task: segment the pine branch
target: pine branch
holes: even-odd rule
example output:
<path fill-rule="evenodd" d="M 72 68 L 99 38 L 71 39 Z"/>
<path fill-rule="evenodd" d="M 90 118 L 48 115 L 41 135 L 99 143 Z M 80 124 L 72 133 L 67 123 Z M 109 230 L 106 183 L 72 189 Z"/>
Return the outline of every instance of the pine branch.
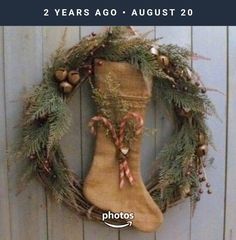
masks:
<path fill-rule="evenodd" d="M 58 144 L 61 139 L 69 129 L 71 124 L 71 114 L 70 114 L 66 105 L 64 102 L 63 103 L 62 101 L 60 105 L 57 105 L 57 107 L 54 112 L 52 112 L 49 116 L 48 120 L 49 124 L 49 130 L 47 146 L 47 153 L 49 154 L 53 146 Z"/>

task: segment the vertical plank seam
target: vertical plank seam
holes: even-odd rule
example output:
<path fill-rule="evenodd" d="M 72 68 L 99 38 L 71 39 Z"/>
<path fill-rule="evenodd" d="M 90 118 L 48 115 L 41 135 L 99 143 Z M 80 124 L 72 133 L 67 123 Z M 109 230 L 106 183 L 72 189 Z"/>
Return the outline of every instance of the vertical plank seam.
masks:
<path fill-rule="evenodd" d="M 7 107 L 6 90 L 6 73 L 5 68 L 6 64 L 5 57 L 6 59 L 5 49 L 6 45 L 5 36 L 5 27 L 3 27 L 3 34 L 2 38 L 3 44 L 3 74 L 4 82 L 3 80 L 4 94 L 4 108 L 5 116 L 4 114 L 5 128 L 5 143 L 6 141 L 5 147 L 7 151 L 8 149 L 8 140 L 7 115 Z M 7 190 L 8 205 L 9 219 L 10 235 L 10 239 L 12 239 L 12 222 L 11 215 L 12 217 L 10 205 L 9 187 L 9 163 L 10 165 L 8 156 L 6 156 L 7 158 L 7 186 L 8 192 Z"/>
<path fill-rule="evenodd" d="M 227 218 L 226 220 L 227 202 L 227 198 L 228 174 L 228 140 L 229 126 L 228 128 L 229 122 L 229 26 L 227 26 L 226 29 L 226 117 L 225 136 L 225 172 L 224 199 L 224 216 L 223 235 L 223 240 L 227 239 L 226 238 L 226 224 Z"/>
<path fill-rule="evenodd" d="M 190 209 L 189 222 L 189 240 L 193 239 L 192 238 L 192 209 L 191 211 L 192 207 L 192 203 L 190 200 L 190 207 L 189 205 Z M 193 26 L 191 26 L 190 29 L 190 41 L 191 53 L 193 53 Z M 193 61 L 191 58 L 191 68 L 193 68 Z"/>
<path fill-rule="evenodd" d="M 155 119 L 154 124 L 155 129 L 157 129 L 157 120 L 158 122 L 156 115 L 157 117 L 157 106 L 156 106 L 157 104 L 155 98 L 154 101 L 154 121 Z M 156 33 L 157 35 L 157 29 L 156 31 L 157 26 L 154 26 L 154 40 L 158 39 L 157 38 Z M 155 134 L 155 138 L 154 143 L 156 147 L 157 144 L 157 134 Z M 155 147 L 155 160 L 157 157 L 157 150 Z M 156 240 L 156 238 L 154 239 Z"/>

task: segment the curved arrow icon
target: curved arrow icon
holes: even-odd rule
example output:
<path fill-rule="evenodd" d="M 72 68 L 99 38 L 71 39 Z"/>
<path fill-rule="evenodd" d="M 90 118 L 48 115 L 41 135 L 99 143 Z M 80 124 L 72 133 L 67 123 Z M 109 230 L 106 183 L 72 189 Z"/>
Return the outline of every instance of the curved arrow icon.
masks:
<path fill-rule="evenodd" d="M 115 225 L 108 223 L 104 221 L 105 224 L 110 227 L 115 228 L 123 228 L 128 226 L 132 226 L 132 221 L 127 221 L 127 223 L 125 224 L 119 225 Z"/>

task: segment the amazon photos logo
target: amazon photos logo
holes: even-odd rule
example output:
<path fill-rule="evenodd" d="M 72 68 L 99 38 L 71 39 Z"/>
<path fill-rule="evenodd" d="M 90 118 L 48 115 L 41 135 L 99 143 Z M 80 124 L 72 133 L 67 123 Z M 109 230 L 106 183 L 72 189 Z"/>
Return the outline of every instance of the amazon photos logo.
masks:
<path fill-rule="evenodd" d="M 122 228 L 130 226 L 132 226 L 132 221 L 134 218 L 134 213 L 120 212 L 114 213 L 109 211 L 107 212 L 102 214 L 102 221 L 107 225 L 113 228 Z M 126 221 L 126 223 L 120 224 L 111 224 L 109 220 L 119 220 L 117 219 L 121 219 Z"/>

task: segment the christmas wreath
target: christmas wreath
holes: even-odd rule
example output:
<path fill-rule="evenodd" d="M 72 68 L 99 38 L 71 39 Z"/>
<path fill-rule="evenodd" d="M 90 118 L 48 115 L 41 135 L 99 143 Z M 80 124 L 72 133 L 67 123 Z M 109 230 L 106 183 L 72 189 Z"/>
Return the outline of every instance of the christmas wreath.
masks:
<path fill-rule="evenodd" d="M 214 108 L 206 94 L 206 89 L 189 63 L 189 59 L 199 56 L 186 49 L 173 45 L 159 44 L 158 40 L 149 40 L 142 36 L 137 34 L 129 27 L 110 27 L 105 32 L 98 34 L 93 33 L 83 39 L 77 44 L 69 49 L 65 49 L 61 46 L 54 55 L 51 62 L 44 71 L 43 82 L 32 91 L 25 99 L 20 156 L 29 160 L 24 175 L 24 181 L 35 175 L 52 194 L 79 215 L 86 216 L 94 220 L 102 221 L 102 213 L 106 210 L 127 210 L 132 204 L 125 208 L 120 207 L 129 203 L 125 200 L 137 192 L 145 191 L 145 201 L 139 198 L 139 208 L 147 201 L 155 202 L 158 209 L 151 205 L 151 212 L 159 215 L 159 224 L 162 220 L 160 208 L 162 212 L 188 196 L 194 204 L 200 200 L 203 185 L 207 187 L 207 192 L 211 194 L 210 185 L 207 181 L 205 172 L 207 148 L 210 142 L 209 131 L 205 123 L 206 116 L 214 114 Z M 60 146 L 60 141 L 70 128 L 71 116 L 67 105 L 74 93 L 85 81 L 89 81 L 92 91 L 92 96 L 97 106 L 98 114 L 91 119 L 88 124 L 92 133 L 97 134 L 97 141 L 94 161 L 89 174 L 85 182 L 68 168 L 65 157 Z M 136 160 L 140 150 L 140 143 L 144 122 L 144 112 L 146 104 L 150 98 L 150 92 L 165 106 L 167 114 L 173 118 L 175 123 L 174 134 L 158 155 L 158 166 L 153 172 L 145 187 L 138 172 L 140 167 Z M 135 226 L 140 229 L 146 231 L 154 230 L 158 224 L 148 229 L 136 222 Z M 108 203 L 111 199 L 105 198 L 111 193 L 114 198 L 110 208 Z M 116 205 L 114 201 L 121 201 L 118 208 L 111 208 Z M 112 222 L 123 222 L 121 218 Z M 122 192 L 130 195 L 127 198 Z M 134 206 L 136 199 L 132 199 Z M 93 196 L 94 190 L 97 195 Z M 144 219 L 147 224 L 148 218 Z"/>

